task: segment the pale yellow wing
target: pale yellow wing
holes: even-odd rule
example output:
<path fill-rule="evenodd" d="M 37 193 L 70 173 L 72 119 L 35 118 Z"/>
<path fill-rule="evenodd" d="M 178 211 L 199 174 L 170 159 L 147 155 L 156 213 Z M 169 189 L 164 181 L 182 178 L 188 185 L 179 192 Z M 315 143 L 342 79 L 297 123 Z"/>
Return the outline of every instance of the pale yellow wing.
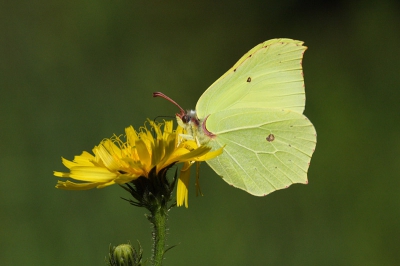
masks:
<path fill-rule="evenodd" d="M 214 159 L 206 161 L 217 174 L 221 176 L 226 182 L 251 194 L 259 196 L 266 195 L 276 190 L 285 188 L 294 183 L 307 183 L 307 173 L 311 158 L 316 145 L 316 131 L 310 121 L 302 114 L 293 111 L 281 109 L 253 108 L 245 108 L 220 111 L 210 116 L 206 122 L 206 127 L 217 135 L 207 143 L 214 150 L 224 147 L 223 153 Z"/>
<path fill-rule="evenodd" d="M 301 62 L 306 47 L 302 45 L 304 42 L 288 39 L 273 39 L 260 44 L 253 48 L 247 53 L 230 69 L 207 89 L 200 98 L 196 106 L 197 116 L 202 119 L 211 114 L 221 110 L 233 109 L 250 107 L 261 108 L 283 108 L 297 112 L 302 114 L 305 104 L 305 97 L 303 76 Z"/>

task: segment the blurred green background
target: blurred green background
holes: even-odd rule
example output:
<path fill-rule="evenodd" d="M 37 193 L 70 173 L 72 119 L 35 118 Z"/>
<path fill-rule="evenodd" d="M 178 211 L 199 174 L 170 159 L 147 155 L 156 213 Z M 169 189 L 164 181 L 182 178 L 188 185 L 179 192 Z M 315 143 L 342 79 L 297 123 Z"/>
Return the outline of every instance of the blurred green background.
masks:
<path fill-rule="evenodd" d="M 43 1 L 1 1 L 0 6 L 0 105 L 1 111 L 0 260 L 2 265 L 103 265 L 109 244 L 141 241 L 146 257 L 150 256 L 150 226 L 144 216 L 145 210 L 133 207 L 119 198 L 129 196 L 118 186 L 81 192 L 60 191 L 54 188 L 58 179 L 51 174 L 53 170 L 64 171 L 60 156 L 70 159 L 84 150 L 89 151 L 104 138 L 123 133 L 126 126 L 140 127 L 147 118 L 175 114 L 177 108 L 164 100 L 152 98 L 152 91 L 162 91 L 186 108 L 193 108 L 202 92 L 252 47 L 268 38 L 285 37 L 303 40 L 308 48 L 303 62 L 307 97 L 305 113 L 314 124 L 318 133 L 318 143 L 309 168 L 309 185 L 296 185 L 260 198 L 230 187 L 203 163 L 201 169 L 202 197 L 195 197 L 194 183 L 190 190 L 189 209 L 175 207 L 170 213 L 169 245 L 178 245 L 166 254 L 165 265 L 398 265 L 400 258 L 399 246 L 400 230 L 400 137 L 399 108 L 400 92 L 400 5 L 398 1 L 238 1 Z"/>

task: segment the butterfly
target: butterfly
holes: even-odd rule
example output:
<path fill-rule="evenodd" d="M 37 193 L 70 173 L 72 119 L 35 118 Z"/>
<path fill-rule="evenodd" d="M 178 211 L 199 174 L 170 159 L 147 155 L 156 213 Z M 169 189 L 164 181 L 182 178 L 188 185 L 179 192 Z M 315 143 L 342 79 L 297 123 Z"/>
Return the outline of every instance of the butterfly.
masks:
<path fill-rule="evenodd" d="M 154 93 L 153 97 L 162 97 L 172 102 L 180 108 L 180 113 L 176 113 L 178 124 L 184 128 L 189 136 L 197 140 L 198 144 L 210 146 L 214 151 L 223 147 L 223 153 L 215 158 L 207 161 L 210 167 L 228 183 L 249 193 L 258 196 L 264 196 L 276 190 L 283 189 L 295 183 L 308 183 L 307 174 L 311 158 L 316 146 L 316 131 L 313 125 L 303 113 L 305 106 L 305 92 L 302 65 L 302 58 L 307 47 L 303 46 L 303 42 L 290 39 L 271 39 L 256 46 L 240 58 L 238 62 L 208 88 L 199 99 L 195 110 L 184 111 L 177 103 L 162 93 L 158 92 Z"/>

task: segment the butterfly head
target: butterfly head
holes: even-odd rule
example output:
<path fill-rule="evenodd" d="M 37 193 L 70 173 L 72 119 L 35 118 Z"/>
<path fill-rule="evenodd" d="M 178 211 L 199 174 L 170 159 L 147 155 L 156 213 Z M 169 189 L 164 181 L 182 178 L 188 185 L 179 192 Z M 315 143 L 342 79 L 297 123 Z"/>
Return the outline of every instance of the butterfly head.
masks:
<path fill-rule="evenodd" d="M 169 101 L 175 105 L 180 109 L 180 113 L 176 113 L 177 122 L 181 127 L 185 129 L 187 135 L 191 136 L 196 139 L 197 139 L 200 144 L 206 144 L 210 139 L 216 136 L 210 132 L 206 128 L 206 124 L 207 116 L 203 121 L 198 118 L 195 110 L 190 110 L 186 111 L 182 108 L 174 101 L 170 98 L 164 94 L 160 92 L 153 93 L 153 97 L 161 97 Z"/>
<path fill-rule="evenodd" d="M 196 126 L 200 125 L 199 124 L 199 119 L 197 118 L 196 111 L 194 110 L 188 110 L 187 112 L 176 114 L 177 117 L 180 118 L 181 123 L 185 125 L 188 124 L 193 124 Z M 178 122 L 179 124 L 179 121 Z"/>
<path fill-rule="evenodd" d="M 179 125 L 180 126 L 185 129 L 186 133 L 187 134 L 192 136 L 196 138 L 198 136 L 199 130 L 200 121 L 197 117 L 196 112 L 195 110 L 188 110 L 187 112 L 179 113 L 176 114 L 177 121 Z"/>
<path fill-rule="evenodd" d="M 152 97 L 161 97 L 169 101 L 178 107 L 180 111 L 180 113 L 176 113 L 177 121 L 180 126 L 187 130 L 191 127 L 193 126 L 198 127 L 199 125 L 199 119 L 197 118 L 196 111 L 192 110 L 187 111 L 187 112 L 179 105 L 173 100 L 164 94 L 160 92 L 154 92 Z"/>

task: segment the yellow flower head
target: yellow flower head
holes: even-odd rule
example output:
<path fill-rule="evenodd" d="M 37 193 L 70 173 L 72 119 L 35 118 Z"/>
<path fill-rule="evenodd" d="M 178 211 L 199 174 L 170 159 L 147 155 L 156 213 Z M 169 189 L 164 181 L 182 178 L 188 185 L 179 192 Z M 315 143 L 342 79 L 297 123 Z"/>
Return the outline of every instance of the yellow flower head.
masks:
<path fill-rule="evenodd" d="M 152 169 L 155 168 L 157 175 L 162 169 L 169 168 L 172 164 L 184 162 L 178 181 L 177 192 L 177 205 L 181 206 L 184 202 L 186 207 L 188 206 L 188 186 L 190 174 L 189 169 L 194 162 L 204 161 L 213 158 L 222 153 L 222 150 L 210 152 L 210 148 L 204 145 L 199 146 L 194 140 L 188 140 L 182 137 L 183 130 L 179 125 L 174 132 L 172 121 L 166 121 L 163 123 L 154 122 L 149 120 L 150 130 L 146 125 L 140 129 L 137 133 L 132 126 L 125 129 L 126 137 L 126 141 L 115 135 L 109 139 L 105 139 L 97 146 L 93 147 L 93 155 L 85 151 L 80 156 L 75 156 L 73 161 L 62 158 L 62 163 L 71 171 L 67 173 L 54 171 L 54 175 L 60 177 L 71 178 L 82 182 L 77 183 L 69 181 L 58 181 L 56 188 L 71 190 L 85 190 L 95 188 L 101 188 L 115 184 L 124 184 L 135 180 L 140 177 L 147 177 Z"/>

